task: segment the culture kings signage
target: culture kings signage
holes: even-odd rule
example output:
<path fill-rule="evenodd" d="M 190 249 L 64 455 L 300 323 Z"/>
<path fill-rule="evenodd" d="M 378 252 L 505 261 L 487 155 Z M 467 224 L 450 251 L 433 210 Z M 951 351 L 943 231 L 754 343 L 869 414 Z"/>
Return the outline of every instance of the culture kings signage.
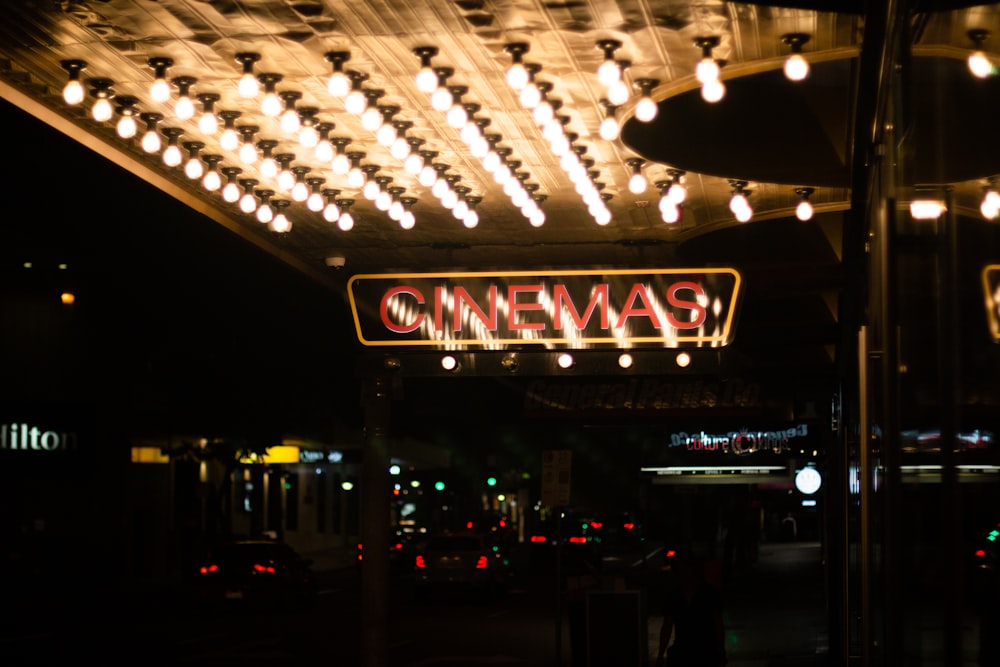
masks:
<path fill-rule="evenodd" d="M 366 346 L 479 346 L 494 349 L 513 344 L 558 344 L 572 347 L 637 345 L 667 347 L 728 345 L 732 340 L 734 322 L 742 286 L 740 274 L 733 268 L 610 270 L 598 272 L 579 270 L 540 272 L 474 272 L 355 275 L 349 281 L 349 295 L 359 341 Z"/>

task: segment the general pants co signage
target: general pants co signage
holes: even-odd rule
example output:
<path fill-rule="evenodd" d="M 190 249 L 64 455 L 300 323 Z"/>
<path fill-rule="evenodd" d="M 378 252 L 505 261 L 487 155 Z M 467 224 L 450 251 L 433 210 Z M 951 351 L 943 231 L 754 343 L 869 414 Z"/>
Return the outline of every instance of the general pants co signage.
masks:
<path fill-rule="evenodd" d="M 730 268 L 676 269 L 476 273 L 472 272 L 356 275 L 349 281 L 349 295 L 359 341 L 366 346 L 476 346 L 489 348 L 536 343 L 572 346 L 635 345 L 667 347 L 694 346 L 725 346 L 731 342 L 741 283 L 740 273 Z"/>

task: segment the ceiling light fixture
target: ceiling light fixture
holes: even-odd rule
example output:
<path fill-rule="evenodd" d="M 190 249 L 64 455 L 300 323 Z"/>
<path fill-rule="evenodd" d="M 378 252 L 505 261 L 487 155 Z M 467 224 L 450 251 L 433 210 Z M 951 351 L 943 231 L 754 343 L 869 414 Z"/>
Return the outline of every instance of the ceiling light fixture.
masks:
<path fill-rule="evenodd" d="M 353 216 L 349 210 L 354 203 L 354 199 L 338 199 L 336 203 L 340 213 L 337 222 L 339 228 L 343 231 L 349 231 L 354 227 L 355 221 Z"/>
<path fill-rule="evenodd" d="M 292 199 L 297 202 L 305 202 L 309 195 L 309 187 L 304 176 L 312 170 L 309 166 L 299 165 L 290 169 L 295 176 L 295 182 L 290 191 Z"/>
<path fill-rule="evenodd" d="M 327 87 L 328 91 L 332 96 L 343 99 L 347 96 L 351 89 L 351 78 L 343 71 L 343 66 L 350 58 L 350 53 L 346 51 L 332 51 L 325 54 L 325 59 L 332 64 L 332 72 L 327 81 Z"/>
<path fill-rule="evenodd" d="M 528 51 L 529 47 L 528 43 L 519 42 L 507 44 L 503 49 L 511 55 L 512 63 L 506 72 L 506 80 L 509 86 L 514 90 L 518 92 L 528 85 L 529 79 L 529 74 L 522 61 L 524 54 Z"/>
<path fill-rule="evenodd" d="M 240 175 L 243 171 L 240 167 L 224 167 L 220 170 L 226 177 L 226 183 L 222 189 L 222 200 L 234 205 L 240 198 L 240 188 L 239 183 L 236 177 Z"/>
<path fill-rule="evenodd" d="M 98 122 L 105 122 L 111 119 L 114 114 L 114 110 L 111 100 L 114 96 L 111 86 L 113 85 L 113 80 L 105 78 L 92 78 L 87 81 L 92 87 L 90 93 L 96 100 L 91 109 L 91 115 L 94 120 Z"/>
<path fill-rule="evenodd" d="M 635 194 L 639 194 L 644 193 L 648 186 L 648 182 L 641 170 L 642 165 L 645 163 L 645 159 L 632 157 L 626 160 L 624 163 L 632 169 L 632 173 L 629 179 L 628 185 L 629 191 Z"/>
<path fill-rule="evenodd" d="M 467 196 L 465 199 L 468 207 L 467 211 L 462 219 L 463 225 L 467 228 L 471 229 L 478 226 L 480 219 L 479 213 L 474 208 L 482 201 L 482 197 L 478 196 Z"/>
<path fill-rule="evenodd" d="M 360 116 L 367 109 L 367 96 L 363 88 L 363 82 L 369 77 L 365 74 L 355 70 L 351 70 L 346 73 L 351 83 L 350 88 L 344 99 L 345 110 L 353 115 Z"/>
<path fill-rule="evenodd" d="M 918 191 L 914 198 L 910 203 L 910 213 L 914 220 L 934 220 L 940 217 L 947 211 L 947 206 L 944 200 L 937 196 L 932 191 L 926 191 L 922 192 Z"/>
<path fill-rule="evenodd" d="M 535 76 L 543 69 L 539 63 L 528 63 L 524 66 L 528 73 L 528 82 L 519 92 L 519 102 L 523 108 L 533 111 L 542 101 L 542 92 L 535 80 Z"/>
<path fill-rule="evenodd" d="M 360 115 L 360 124 L 367 130 L 371 132 L 376 132 L 382 123 L 382 115 L 379 109 L 378 100 L 385 95 L 385 91 L 378 89 L 369 89 L 365 91 L 366 99 L 366 105 L 365 109 Z"/>
<path fill-rule="evenodd" d="M 431 94 L 437 86 L 437 76 L 431 64 L 431 59 L 438 54 L 438 48 L 434 46 L 422 46 L 416 47 L 413 51 L 420 59 L 421 66 L 415 77 L 415 85 L 418 90 L 426 94 Z"/>
<path fill-rule="evenodd" d="M 240 179 L 239 183 L 244 190 L 239 200 L 239 207 L 245 213 L 253 213 L 257 207 L 257 200 L 254 189 L 260 182 L 256 179 L 250 178 Z"/>
<path fill-rule="evenodd" d="M 990 34 L 988 30 L 980 29 L 972 29 L 967 32 L 968 37 L 974 43 L 974 49 L 969 55 L 967 61 L 968 68 L 973 75 L 978 78 L 985 78 L 993 74 L 995 70 L 993 65 L 983 50 L 983 45 Z"/>
<path fill-rule="evenodd" d="M 172 168 L 180 165 L 183 160 L 183 155 L 179 145 L 179 138 L 184 132 L 183 128 L 173 127 L 162 128 L 162 134 L 167 137 L 168 143 L 162 154 L 162 159 L 165 165 Z"/>
<path fill-rule="evenodd" d="M 454 74 L 454 69 L 450 67 L 439 67 L 435 69 L 438 78 L 438 84 L 431 96 L 429 101 L 432 108 L 437 111 L 444 113 L 451 107 L 454 102 L 452 94 L 446 80 Z"/>
<path fill-rule="evenodd" d="M 277 146 L 279 142 L 277 140 L 263 139 L 257 142 L 257 147 L 260 152 L 260 162 L 258 170 L 263 178 L 270 179 L 274 179 L 277 175 L 279 171 L 279 167 L 277 161 L 273 155 L 273 151 Z"/>
<path fill-rule="evenodd" d="M 310 189 L 308 196 L 306 200 L 306 205 L 309 210 L 315 212 L 319 212 L 323 210 L 325 203 L 322 191 L 322 186 L 325 182 L 325 178 L 321 177 L 310 177 L 305 180 Z"/>
<path fill-rule="evenodd" d="M 743 180 L 730 180 L 729 183 L 733 188 L 732 195 L 729 204 L 729 208 L 739 222 L 748 222 L 752 217 L 753 212 L 748 199 L 748 195 L 752 192 L 745 189 L 748 183 Z"/>
<path fill-rule="evenodd" d="M 219 93 L 198 93 L 197 98 L 202 105 L 202 112 L 198 119 L 199 130 L 204 134 L 209 135 L 214 135 L 218 130 L 218 118 L 215 113 L 214 108 L 215 103 L 220 99 Z"/>
<path fill-rule="evenodd" d="M 255 193 L 260 202 L 256 212 L 256 217 L 258 221 L 265 224 L 271 222 L 274 217 L 274 212 L 270 200 L 275 193 L 272 189 L 258 189 Z"/>
<path fill-rule="evenodd" d="M 668 224 L 676 223 L 680 217 L 680 212 L 679 203 L 673 201 L 670 196 L 669 192 L 671 185 L 671 181 L 660 181 L 655 184 L 660 191 L 660 197 L 658 203 L 658 209 L 660 213 L 661 220 Z"/>
<path fill-rule="evenodd" d="M 814 188 L 808 187 L 795 188 L 795 192 L 800 198 L 795 210 L 795 214 L 798 220 L 803 221 L 809 221 L 813 216 L 814 210 L 809 198 L 814 193 Z"/>
<path fill-rule="evenodd" d="M 202 179 L 202 185 L 208 192 L 214 192 L 220 189 L 222 183 L 218 168 L 218 164 L 222 161 L 223 156 L 216 154 L 204 154 L 202 159 L 206 165 L 205 173 Z"/>
<path fill-rule="evenodd" d="M 117 108 L 117 112 L 121 117 L 116 125 L 116 131 L 119 137 L 123 139 L 131 139 L 137 134 L 138 128 L 136 117 L 139 113 L 136 107 L 138 100 L 136 97 L 128 95 L 116 96 Z"/>
<path fill-rule="evenodd" d="M 791 53 L 785 61 L 783 67 L 784 74 L 789 81 L 798 82 L 808 78 L 810 71 L 810 67 L 809 63 L 802 54 L 802 48 L 810 39 L 810 35 L 803 33 L 788 33 L 781 37 L 782 42 L 791 47 Z"/>
<path fill-rule="evenodd" d="M 615 51 L 623 45 L 620 41 L 613 39 L 605 39 L 597 41 L 596 45 L 603 53 L 604 58 L 602 62 L 598 67 L 597 74 L 599 82 L 607 89 L 622 79 L 622 70 L 618 62 L 615 58 Z"/>
<path fill-rule="evenodd" d="M 328 222 L 332 223 L 337 222 L 340 215 L 340 211 L 336 197 L 342 192 L 338 189 L 327 188 L 322 191 L 322 195 L 325 200 L 325 204 L 322 210 L 323 217 Z"/>
<path fill-rule="evenodd" d="M 248 165 L 255 164 L 258 160 L 259 156 L 255 142 L 255 134 L 259 131 L 259 127 L 255 125 L 244 125 L 237 128 L 242 138 L 242 142 L 239 148 L 239 158 L 243 164 Z"/>
<path fill-rule="evenodd" d="M 282 109 L 279 116 L 279 123 L 282 131 L 289 135 L 297 133 L 301 127 L 301 119 L 298 111 L 296 108 L 296 102 L 302 97 L 302 93 L 297 91 L 288 90 L 282 91 L 278 94 L 279 98 L 282 102 Z"/>
<path fill-rule="evenodd" d="M 242 168 L 234 166 L 223 166 L 220 170 L 226 177 L 226 183 L 223 187 L 221 192 L 223 200 L 229 203 L 234 203 L 239 200 L 241 191 L 239 187 L 237 178 L 242 172 Z"/>
<path fill-rule="evenodd" d="M 314 150 L 314 155 L 317 161 L 331 163 L 334 156 L 334 149 L 332 141 L 329 135 L 332 130 L 335 129 L 335 124 L 331 122 L 320 122 L 316 124 L 317 140 Z"/>
<path fill-rule="evenodd" d="M 219 116 L 223 121 L 223 129 L 219 140 L 221 148 L 227 151 L 234 151 L 238 149 L 240 141 L 238 131 L 236 130 L 235 121 L 243 114 L 239 111 L 231 110 L 224 110 L 219 112 Z"/>
<path fill-rule="evenodd" d="M 87 65 L 85 61 L 78 59 L 61 60 L 61 66 L 68 72 L 68 79 L 62 90 L 63 100 L 70 105 L 76 105 L 81 103 L 85 97 L 85 90 L 83 85 L 80 80 L 80 73 L 86 69 Z"/>
<path fill-rule="evenodd" d="M 282 111 L 282 102 L 276 90 L 276 86 L 283 78 L 282 74 L 274 73 L 259 74 L 258 79 L 264 87 L 264 94 L 260 107 L 261 113 L 269 117 L 277 117 Z"/>
<path fill-rule="evenodd" d="M 718 80 L 720 75 L 720 68 L 716 60 L 713 55 L 713 49 L 719 45 L 720 41 L 719 36 L 701 36 L 694 39 L 694 45 L 702 50 L 702 56 L 697 64 L 695 74 L 698 81 L 702 84 Z"/>
<path fill-rule="evenodd" d="M 195 111 L 194 102 L 190 94 L 190 89 L 197 81 L 196 77 L 186 76 L 180 76 L 172 79 L 172 82 L 178 89 L 177 99 L 175 103 L 174 110 L 176 118 L 183 121 L 189 120 L 194 117 Z"/>
<path fill-rule="evenodd" d="M 148 66 L 154 69 L 154 80 L 149 89 L 150 98 L 157 103 L 164 103 L 170 98 L 171 90 L 170 84 L 166 81 L 166 72 L 167 68 L 173 65 L 173 59 L 165 57 L 153 57 L 148 59 Z"/>
<path fill-rule="evenodd" d="M 670 183 L 667 194 L 670 201 L 679 206 L 685 201 L 687 195 L 687 191 L 683 183 L 686 172 L 679 169 L 672 168 L 665 171 L 670 178 Z"/>
<path fill-rule="evenodd" d="M 331 169 L 334 174 L 341 175 L 346 175 L 350 169 L 351 165 L 351 161 L 346 150 L 346 146 L 352 141 L 349 137 L 334 137 L 330 139 L 334 147 L 334 155 L 331 161 Z"/>
<path fill-rule="evenodd" d="M 652 98 L 652 89 L 659 85 L 659 80 L 652 78 L 640 78 L 635 81 L 635 85 L 640 89 L 640 98 L 637 102 L 635 108 L 635 118 L 641 122 L 648 123 L 655 119 L 658 113 L 658 105 Z"/>
<path fill-rule="evenodd" d="M 162 146 L 162 142 L 157 128 L 158 124 L 163 118 L 163 114 L 156 112 L 145 112 L 139 116 L 146 124 L 146 129 L 141 139 L 141 147 L 147 153 L 151 154 L 159 152 Z"/>
<path fill-rule="evenodd" d="M 296 181 L 296 177 L 291 166 L 291 162 L 295 159 L 295 155 L 290 153 L 281 153 L 275 155 L 275 160 L 278 164 L 278 172 L 276 180 L 279 190 L 286 193 L 290 192 L 294 186 Z"/>
<path fill-rule="evenodd" d="M 292 223 L 287 217 L 285 210 L 290 205 L 289 201 L 281 199 L 276 199 L 271 202 L 275 212 L 273 218 L 268 225 L 269 229 L 276 233 L 288 233 L 292 227 Z"/>
<path fill-rule="evenodd" d="M 617 118 L 616 113 L 618 107 L 612 104 L 607 99 L 603 99 L 599 102 L 605 107 L 605 115 L 601 122 L 599 129 L 599 135 L 606 141 L 615 141 L 620 135 L 620 125 Z"/>
<path fill-rule="evenodd" d="M 185 175 L 189 178 L 193 180 L 201 179 L 204 175 L 205 171 L 204 163 L 199 155 L 201 150 L 205 147 L 205 143 L 201 141 L 187 141 L 182 144 L 188 154 L 188 158 L 185 164 L 184 169 Z"/>
<path fill-rule="evenodd" d="M 254 66 L 261 58 L 260 54 L 245 52 L 235 54 L 235 59 L 242 67 L 242 72 L 241 77 L 238 82 L 238 93 L 240 97 L 247 99 L 255 97 L 259 92 L 259 82 L 254 73 Z"/>
<path fill-rule="evenodd" d="M 400 198 L 403 208 L 402 216 L 399 221 L 400 225 L 403 229 L 412 229 L 415 225 L 416 219 L 411 207 L 417 203 L 417 198 L 410 196 Z"/>

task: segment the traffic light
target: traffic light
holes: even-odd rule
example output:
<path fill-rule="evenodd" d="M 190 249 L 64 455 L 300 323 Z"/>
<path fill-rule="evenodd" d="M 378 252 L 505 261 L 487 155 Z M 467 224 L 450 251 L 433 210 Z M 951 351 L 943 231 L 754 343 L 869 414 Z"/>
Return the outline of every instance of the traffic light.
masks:
<path fill-rule="evenodd" d="M 496 486 L 497 482 L 497 478 L 494 476 L 489 476 L 486 481 L 487 485 L 491 487 L 492 487 Z"/>
<path fill-rule="evenodd" d="M 442 481 L 439 481 L 435 482 L 434 488 L 438 491 L 443 491 L 445 488 L 445 483 Z"/>

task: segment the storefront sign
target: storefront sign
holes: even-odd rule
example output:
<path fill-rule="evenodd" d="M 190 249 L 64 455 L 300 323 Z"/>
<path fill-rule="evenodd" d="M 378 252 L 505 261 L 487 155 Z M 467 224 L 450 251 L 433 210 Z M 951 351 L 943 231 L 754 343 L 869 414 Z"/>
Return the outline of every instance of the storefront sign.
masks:
<path fill-rule="evenodd" d="M 10 450 L 43 452 L 70 451 L 76 450 L 78 445 L 78 438 L 76 432 L 70 432 L 51 430 L 29 423 L 6 423 L 0 425 L 0 450 Z"/>
<path fill-rule="evenodd" d="M 703 431 L 694 433 L 680 432 L 670 435 L 669 448 L 683 448 L 688 451 L 721 452 L 735 454 L 742 454 L 763 452 L 782 453 L 791 451 L 791 441 L 808 437 L 808 427 L 805 423 L 795 427 L 778 430 L 744 430 L 721 433 L 707 433 Z"/>
<path fill-rule="evenodd" d="M 687 269 L 471 273 L 386 274 L 353 276 L 349 283 L 349 295 L 359 341 L 367 346 L 425 346 L 444 347 L 479 346 L 495 349 L 514 344 L 557 344 L 572 347 L 640 345 L 666 347 L 697 346 L 723 346 L 730 343 L 741 289 L 741 275 L 732 268 Z"/>

